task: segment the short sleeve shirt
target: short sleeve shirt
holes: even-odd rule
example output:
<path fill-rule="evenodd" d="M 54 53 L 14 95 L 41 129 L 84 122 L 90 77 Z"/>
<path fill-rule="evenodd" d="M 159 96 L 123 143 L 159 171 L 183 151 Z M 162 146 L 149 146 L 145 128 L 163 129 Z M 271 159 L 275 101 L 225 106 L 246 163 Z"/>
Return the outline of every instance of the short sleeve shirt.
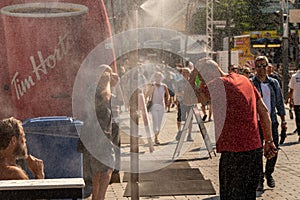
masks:
<path fill-rule="evenodd" d="M 294 90 L 293 93 L 294 105 L 300 105 L 300 71 L 297 72 L 297 73 L 292 76 L 289 83 L 289 87 Z"/>

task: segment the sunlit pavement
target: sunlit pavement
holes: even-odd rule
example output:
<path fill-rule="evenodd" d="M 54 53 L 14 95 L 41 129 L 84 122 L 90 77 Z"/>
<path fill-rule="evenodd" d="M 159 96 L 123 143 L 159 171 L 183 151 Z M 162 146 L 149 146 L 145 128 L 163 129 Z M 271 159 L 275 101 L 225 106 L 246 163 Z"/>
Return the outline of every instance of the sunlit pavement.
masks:
<path fill-rule="evenodd" d="M 295 122 L 287 116 L 286 118 L 288 125 L 288 135 L 284 143 L 281 147 L 275 171 L 273 175 L 276 182 L 276 188 L 269 188 L 265 180 L 263 192 L 257 192 L 257 199 L 264 200 L 283 200 L 281 199 L 293 200 L 300 199 L 300 192 L 299 188 L 300 184 L 300 144 L 297 143 L 298 139 L 298 135 L 292 133 L 295 129 Z M 219 157 L 221 155 L 217 154 L 216 156 L 212 155 L 212 159 L 210 159 L 197 125 L 194 119 L 192 135 L 194 142 L 184 142 L 188 149 L 181 151 L 185 154 L 175 159 L 184 159 L 188 160 L 189 164 L 192 168 L 199 168 L 205 179 L 210 179 L 217 193 L 216 195 L 196 195 L 172 196 L 139 197 L 141 199 L 163 199 L 167 200 L 176 199 L 196 199 L 215 200 L 219 199 L 218 167 Z M 170 155 L 162 150 L 168 146 L 174 146 L 171 148 L 175 149 L 176 145 L 175 136 L 177 131 L 176 118 L 176 110 L 173 110 L 169 113 L 167 113 L 167 122 L 160 136 L 160 140 L 164 145 L 155 146 L 155 151 L 160 151 L 164 153 L 158 153 L 154 156 L 151 156 L 148 148 L 144 143 L 139 146 L 142 155 L 147 156 L 148 153 L 152 159 L 162 160 L 169 159 Z M 123 182 L 109 185 L 106 195 L 106 199 L 116 200 L 119 199 L 130 199 L 132 198 L 123 197 L 127 182 L 121 183 Z M 205 125 L 213 145 L 215 144 L 214 135 L 214 129 L 213 122 L 206 122 Z M 129 152 L 129 144 L 123 144 L 120 152 Z M 122 116 L 125 120 L 127 113 L 123 113 Z M 121 171 L 121 181 L 125 172 Z M 142 128 L 142 122 L 140 126 Z"/>

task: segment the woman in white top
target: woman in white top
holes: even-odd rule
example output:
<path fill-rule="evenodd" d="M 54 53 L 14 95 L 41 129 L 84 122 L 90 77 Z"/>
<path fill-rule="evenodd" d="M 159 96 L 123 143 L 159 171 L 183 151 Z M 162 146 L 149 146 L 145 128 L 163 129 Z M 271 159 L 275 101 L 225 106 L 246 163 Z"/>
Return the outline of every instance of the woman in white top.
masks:
<path fill-rule="evenodd" d="M 155 135 L 155 144 L 160 144 L 159 140 L 158 139 L 158 135 L 161 129 L 161 127 L 165 114 L 166 103 L 168 102 L 170 97 L 167 86 L 166 84 L 162 83 L 162 81 L 164 78 L 163 74 L 160 72 L 156 72 L 154 75 L 154 82 L 149 88 L 146 96 L 149 96 L 150 99 L 152 99 L 152 106 L 150 110 L 150 111 L 152 115 L 153 127 L 153 131 Z"/>

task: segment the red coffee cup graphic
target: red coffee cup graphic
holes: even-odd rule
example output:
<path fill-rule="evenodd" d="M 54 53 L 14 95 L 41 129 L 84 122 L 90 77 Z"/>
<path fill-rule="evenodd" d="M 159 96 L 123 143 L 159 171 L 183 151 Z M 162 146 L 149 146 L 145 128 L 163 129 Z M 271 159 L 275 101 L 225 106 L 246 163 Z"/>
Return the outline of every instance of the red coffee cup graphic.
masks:
<path fill-rule="evenodd" d="M 3 17 L 7 54 L 7 59 L 9 72 L 10 84 L 15 112 L 16 117 L 22 119 L 33 117 L 60 115 L 70 116 L 72 112 L 71 100 L 73 84 L 76 74 L 85 55 L 81 50 L 85 48 L 82 22 L 85 15 L 89 10 L 86 6 L 78 4 L 66 3 L 48 2 L 46 3 L 31 3 L 19 4 L 3 7 L 1 13 Z"/>

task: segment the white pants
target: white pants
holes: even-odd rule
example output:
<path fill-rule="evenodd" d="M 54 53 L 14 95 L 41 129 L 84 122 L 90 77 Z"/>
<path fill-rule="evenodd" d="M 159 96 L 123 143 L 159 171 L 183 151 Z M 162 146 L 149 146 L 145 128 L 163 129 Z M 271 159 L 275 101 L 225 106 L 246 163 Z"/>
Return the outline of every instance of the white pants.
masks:
<path fill-rule="evenodd" d="M 153 124 L 153 130 L 154 134 L 158 134 L 156 133 L 160 132 L 163 121 L 165 121 L 165 107 L 159 104 L 154 104 L 151 109 L 152 118 Z"/>

